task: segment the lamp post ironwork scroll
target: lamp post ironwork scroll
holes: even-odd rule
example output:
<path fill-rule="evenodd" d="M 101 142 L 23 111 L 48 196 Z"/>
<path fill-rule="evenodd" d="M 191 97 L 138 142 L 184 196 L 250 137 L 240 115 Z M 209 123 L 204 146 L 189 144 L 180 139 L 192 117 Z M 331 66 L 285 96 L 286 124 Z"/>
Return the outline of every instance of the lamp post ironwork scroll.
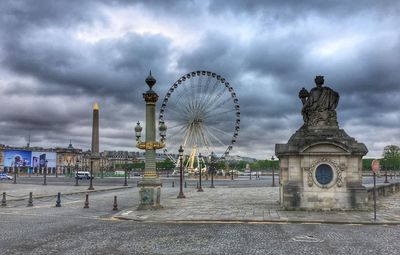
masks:
<path fill-rule="evenodd" d="M 156 92 L 151 89 L 155 85 L 156 79 L 152 76 L 151 71 L 145 81 L 149 88 L 149 90 L 142 94 L 146 104 L 146 124 L 145 141 L 143 142 L 140 140 L 142 128 L 138 122 L 135 128 L 136 140 L 137 142 L 136 147 L 145 151 L 145 167 L 142 179 L 138 184 L 140 188 L 139 194 L 140 198 L 139 210 L 144 209 L 155 209 L 162 208 L 160 203 L 161 189 L 162 184 L 159 177 L 156 172 L 156 150 L 161 149 L 165 147 L 165 139 L 167 127 L 163 122 L 159 122 L 159 134 L 161 138 L 159 142 L 156 139 L 156 132 L 155 113 L 156 103 L 159 97 Z"/>
<path fill-rule="evenodd" d="M 184 151 L 181 145 L 178 151 L 179 153 L 180 169 L 180 191 L 178 196 L 176 197 L 179 198 L 185 198 L 185 196 L 183 192 L 183 153 Z"/>

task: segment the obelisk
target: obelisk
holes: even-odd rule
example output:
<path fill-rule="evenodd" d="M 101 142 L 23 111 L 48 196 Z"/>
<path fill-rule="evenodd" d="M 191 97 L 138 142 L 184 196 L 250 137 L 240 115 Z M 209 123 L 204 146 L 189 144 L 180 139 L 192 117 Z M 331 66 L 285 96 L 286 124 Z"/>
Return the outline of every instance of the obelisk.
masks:
<path fill-rule="evenodd" d="M 97 159 L 99 156 L 99 107 L 97 103 L 95 103 L 93 107 L 93 114 L 92 133 L 92 142 L 91 147 L 92 157 L 93 159 Z M 98 163 L 97 160 L 94 160 L 93 165 L 93 172 L 97 172 L 99 171 L 98 167 Z"/>

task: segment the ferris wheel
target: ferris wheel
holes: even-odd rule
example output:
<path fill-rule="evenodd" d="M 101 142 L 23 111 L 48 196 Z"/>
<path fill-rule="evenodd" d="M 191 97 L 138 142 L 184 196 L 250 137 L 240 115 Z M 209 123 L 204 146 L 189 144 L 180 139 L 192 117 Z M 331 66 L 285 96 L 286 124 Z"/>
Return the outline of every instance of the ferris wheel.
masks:
<path fill-rule="evenodd" d="M 227 157 L 237 139 L 240 126 L 240 110 L 239 101 L 233 88 L 223 77 L 215 73 L 207 71 L 196 71 L 188 73 L 177 80 L 169 89 L 162 103 L 159 116 L 159 122 L 168 125 L 168 129 L 167 144 L 168 152 L 176 154 L 180 145 L 182 145 L 186 154 L 193 158 L 197 157 L 200 152 L 204 156 L 210 155 L 212 151 L 218 157 L 222 158 Z"/>

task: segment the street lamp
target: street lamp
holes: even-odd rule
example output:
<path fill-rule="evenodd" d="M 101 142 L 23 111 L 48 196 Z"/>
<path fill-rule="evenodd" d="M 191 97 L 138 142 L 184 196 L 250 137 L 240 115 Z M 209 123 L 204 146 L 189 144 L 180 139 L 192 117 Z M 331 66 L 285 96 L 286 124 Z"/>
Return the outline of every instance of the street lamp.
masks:
<path fill-rule="evenodd" d="M 271 161 L 272 173 L 272 187 L 275 187 L 275 180 L 274 167 L 273 162 L 275 159 L 273 155 L 271 158 L 272 163 Z"/>
<path fill-rule="evenodd" d="M 125 169 L 124 176 L 125 180 L 124 181 L 124 185 L 122 186 L 128 186 L 127 181 L 127 170 L 128 166 L 127 168 L 127 163 L 128 161 L 126 157 L 125 162 L 125 163 L 124 167 L 125 165 L 124 169 L 125 167 L 124 171 Z"/>
<path fill-rule="evenodd" d="M 215 188 L 213 181 L 213 177 L 215 173 L 215 156 L 214 152 L 211 152 L 210 160 L 210 164 L 209 171 L 211 174 L 211 183 L 210 188 Z"/>
<path fill-rule="evenodd" d="M 101 179 L 105 178 L 104 177 L 104 172 L 103 174 L 104 170 L 104 163 L 102 158 L 100 162 L 101 164 L 100 168 L 101 170 Z"/>
<path fill-rule="evenodd" d="M 76 169 L 76 173 L 75 178 L 76 179 L 75 186 L 78 186 L 79 185 L 78 180 L 79 180 L 78 176 L 79 162 L 80 162 L 78 158 L 76 161 L 76 167 L 75 165 Z"/>
<path fill-rule="evenodd" d="M 156 141 L 156 119 L 155 115 L 156 107 L 156 103 L 159 97 L 152 87 L 156 84 L 156 80 L 150 72 L 149 76 L 145 80 L 145 81 L 149 88 L 143 95 L 143 97 L 146 103 L 146 124 L 145 141 L 143 142 L 140 140 L 142 128 L 138 122 L 135 128 L 136 141 L 137 141 L 136 147 L 142 150 L 145 150 L 145 167 L 142 179 L 138 184 L 140 188 L 139 192 L 140 198 L 140 204 L 138 208 L 139 210 L 144 209 L 157 209 L 162 207 L 160 203 L 161 188 L 162 184 L 156 170 L 156 150 L 161 149 L 165 147 L 165 140 L 167 127 L 161 120 L 159 123 L 159 134 L 161 138 L 160 141 Z M 154 194 L 150 198 L 149 194 Z"/>
<path fill-rule="evenodd" d="M 201 167 L 202 163 L 201 165 L 202 156 L 200 152 L 198 158 L 199 175 L 199 186 L 197 192 L 203 192 L 201 181 L 203 179 L 201 178 L 202 172 L 202 167 L 201 169 L 202 165 Z"/>
<path fill-rule="evenodd" d="M 249 179 L 252 180 L 252 172 L 250 167 L 249 166 L 250 175 Z"/>
<path fill-rule="evenodd" d="M 13 184 L 14 184 L 18 183 L 16 182 L 17 176 L 17 160 L 15 157 L 14 166 L 14 177 Z"/>
<path fill-rule="evenodd" d="M 231 172 L 231 180 L 234 180 L 233 174 L 235 172 L 233 171 L 234 169 L 232 167 Z M 228 162 L 228 164 L 229 164 L 229 163 Z"/>
<path fill-rule="evenodd" d="M 183 192 L 183 186 L 182 188 L 183 178 L 183 154 L 184 150 L 183 149 L 181 145 L 178 151 L 179 153 L 180 169 L 180 192 L 178 196 L 176 197 L 179 198 L 185 198 L 185 196 Z"/>
<path fill-rule="evenodd" d="M 99 158 L 97 157 L 99 156 L 92 154 L 90 157 L 90 184 L 88 190 L 94 190 L 93 183 L 93 177 L 94 179 L 93 172 L 93 161 Z"/>
<path fill-rule="evenodd" d="M 386 164 L 387 162 L 387 165 L 385 164 L 385 180 L 384 183 L 389 183 L 389 182 L 387 178 L 387 174 L 388 166 L 386 166 L 389 165 L 388 162 L 390 161 L 386 160 L 385 161 Z"/>
<path fill-rule="evenodd" d="M 46 159 L 44 167 L 44 180 L 43 185 L 47 185 L 47 177 L 46 179 L 47 175 L 47 165 L 48 161 Z"/>

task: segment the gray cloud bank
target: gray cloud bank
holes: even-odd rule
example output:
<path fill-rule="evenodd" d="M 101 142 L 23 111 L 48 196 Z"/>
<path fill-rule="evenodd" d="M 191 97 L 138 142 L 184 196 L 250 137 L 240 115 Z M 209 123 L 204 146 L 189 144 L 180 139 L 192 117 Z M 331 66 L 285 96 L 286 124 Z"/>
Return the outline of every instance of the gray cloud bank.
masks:
<path fill-rule="evenodd" d="M 326 84 L 339 92 L 341 97 L 338 109 L 339 123 L 348 133 L 367 145 L 370 151 L 369 156 L 379 156 L 386 144 L 399 144 L 400 130 L 399 98 L 400 32 L 398 28 L 400 4 L 396 1 L 324 1 L 178 1 L 36 1 L 1 1 L 0 9 L 0 144 L 23 145 L 30 134 L 33 145 L 48 146 L 66 146 L 71 138 L 76 146 L 90 148 L 91 105 L 99 101 L 101 110 L 101 149 L 119 149 L 134 150 L 134 126 L 137 120 L 144 120 L 144 103 L 141 94 L 147 89 L 144 80 L 151 68 L 158 82 L 155 88 L 162 99 L 168 89 L 181 75 L 194 70 L 209 70 L 224 76 L 235 89 L 241 106 L 241 131 L 233 154 L 266 158 L 272 156 L 275 143 L 286 142 L 289 137 L 302 123 L 300 112 L 301 104 L 296 95 L 301 87 L 312 88 L 314 75 L 325 75 Z M 92 41 L 84 40 L 77 36 L 84 28 L 100 38 Z M 105 31 L 112 30 L 119 23 L 122 33 L 107 35 Z M 118 16 L 123 11 L 133 16 Z"/>

